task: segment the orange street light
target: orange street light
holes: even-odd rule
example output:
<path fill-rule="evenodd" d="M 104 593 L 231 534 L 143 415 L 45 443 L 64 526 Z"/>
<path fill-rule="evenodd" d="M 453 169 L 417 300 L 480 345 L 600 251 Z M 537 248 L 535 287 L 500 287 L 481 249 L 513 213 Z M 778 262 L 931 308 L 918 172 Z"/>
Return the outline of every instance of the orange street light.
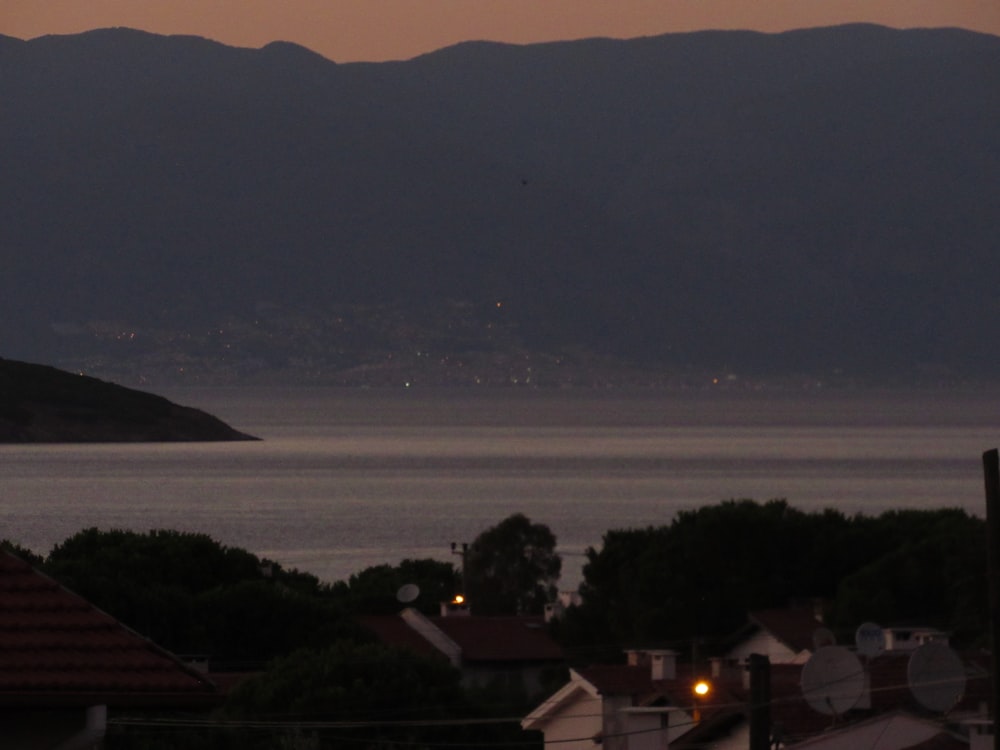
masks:
<path fill-rule="evenodd" d="M 692 691 L 695 696 L 695 702 L 693 708 L 693 719 L 696 724 L 701 721 L 701 707 L 700 702 L 710 694 L 712 688 L 711 683 L 703 679 L 698 679 L 692 686 Z"/>

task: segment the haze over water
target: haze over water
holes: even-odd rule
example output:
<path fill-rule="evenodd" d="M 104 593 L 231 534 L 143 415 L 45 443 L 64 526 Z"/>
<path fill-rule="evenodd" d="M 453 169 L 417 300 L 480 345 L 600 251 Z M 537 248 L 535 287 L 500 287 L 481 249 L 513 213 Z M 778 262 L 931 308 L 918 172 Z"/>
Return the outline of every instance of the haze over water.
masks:
<path fill-rule="evenodd" d="M 416 556 L 450 560 L 449 543 L 471 541 L 480 531 L 519 511 L 553 528 L 565 558 L 563 588 L 576 588 L 586 546 L 599 546 L 607 529 L 668 524 L 678 511 L 733 498 L 786 498 L 795 508 L 873 514 L 895 508 L 960 507 L 980 516 L 984 510 L 981 452 L 1000 444 L 998 392 L 949 392 L 762 394 L 479 391 L 191 389 L 164 394 L 172 399 L 210 411 L 239 429 L 261 436 L 262 442 L 205 444 L 2 446 L 3 501 L 0 516 L 4 536 L 43 553 L 83 527 L 193 530 L 333 581 L 370 566 Z"/>

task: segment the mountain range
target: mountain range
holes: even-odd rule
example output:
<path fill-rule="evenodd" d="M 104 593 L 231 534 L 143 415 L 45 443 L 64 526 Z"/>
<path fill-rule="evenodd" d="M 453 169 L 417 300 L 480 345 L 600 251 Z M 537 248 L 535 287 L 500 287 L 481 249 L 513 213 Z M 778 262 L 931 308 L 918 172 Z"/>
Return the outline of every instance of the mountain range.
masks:
<path fill-rule="evenodd" d="M 244 50 L 201 39 L 113 29 L 24 41 L 0 35 L 0 355 L 98 372 L 142 361 L 148 368 L 195 369 L 207 359 L 232 363 L 232 372 L 332 373 L 430 352 L 438 363 L 485 355 L 615 360 L 649 370 L 975 377 L 1000 376 L 1000 356 L 992 342 L 1000 324 L 1000 56 L 1000 38 L 954 29 L 894 30 L 867 24 L 782 33 L 704 32 L 624 40 L 601 39 L 519 46 L 473 41 L 400 62 L 338 64 L 288 42 Z"/>

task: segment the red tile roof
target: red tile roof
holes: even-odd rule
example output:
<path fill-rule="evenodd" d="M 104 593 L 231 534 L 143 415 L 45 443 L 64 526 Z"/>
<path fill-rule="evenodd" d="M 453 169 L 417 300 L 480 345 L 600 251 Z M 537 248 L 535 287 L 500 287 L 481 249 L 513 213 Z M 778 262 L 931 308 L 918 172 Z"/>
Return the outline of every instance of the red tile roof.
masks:
<path fill-rule="evenodd" d="M 549 635 L 542 617 L 523 616 L 493 617 L 469 615 L 471 616 L 429 617 L 425 619 L 460 647 L 463 662 L 518 662 L 561 661 L 565 658 L 562 649 Z M 387 616 L 368 616 L 359 618 L 360 622 L 377 636 L 382 643 L 405 648 L 423 654 L 441 654 L 436 648 L 415 630 L 399 615 Z"/>
<path fill-rule="evenodd" d="M 0 550 L 0 705 L 53 706 L 105 704 L 111 706 L 195 706 L 209 704 L 217 699 L 217 691 L 208 680 L 173 657 L 13 555 Z"/>
<path fill-rule="evenodd" d="M 468 661 L 514 662 L 533 661 L 561 661 L 564 657 L 562 649 L 549 635 L 542 617 L 516 616 L 483 617 L 473 615 L 465 617 L 431 617 L 431 621 L 461 648 L 463 660 Z"/>
<path fill-rule="evenodd" d="M 637 666 L 600 664 L 577 670 L 578 674 L 594 686 L 600 694 L 608 696 L 615 695 L 646 696 L 657 692 L 657 683 L 653 683 L 649 666 Z"/>
<path fill-rule="evenodd" d="M 443 654 L 411 627 L 398 615 L 388 615 L 384 616 L 359 616 L 359 622 L 376 636 L 382 644 L 401 648 L 425 656 L 433 656 L 445 658 Z"/>

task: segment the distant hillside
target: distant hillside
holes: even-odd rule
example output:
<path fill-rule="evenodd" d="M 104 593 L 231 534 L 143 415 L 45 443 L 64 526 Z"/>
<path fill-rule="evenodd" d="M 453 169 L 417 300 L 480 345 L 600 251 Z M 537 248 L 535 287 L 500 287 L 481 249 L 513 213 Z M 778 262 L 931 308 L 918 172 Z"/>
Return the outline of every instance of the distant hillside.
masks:
<path fill-rule="evenodd" d="M 271 370 L 312 374 L 369 366 L 392 355 L 454 360 L 473 352 L 497 352 L 494 322 L 503 329 L 506 351 L 613 358 L 650 368 L 722 368 L 738 372 L 957 373 L 1000 376 L 1000 352 L 988 343 L 1000 328 L 1000 127 L 1000 38 L 956 30 L 897 30 L 860 25 L 777 34 L 717 32 L 520 46 L 470 42 L 404 62 L 338 65 L 289 43 L 239 50 L 194 37 L 164 37 L 122 29 L 24 41 L 0 37 L 0 292 L 0 345 L 11 356 L 111 370 L 125 365 L 190 373 L 209 359 L 234 375 Z M 364 315 L 374 309 L 398 322 L 382 331 Z M 421 340 L 407 345 L 407 320 Z"/>
<path fill-rule="evenodd" d="M 180 406 L 160 397 L 45 366 L 0 359 L 0 443 L 85 442 L 158 442 L 245 440 L 255 439 L 233 429 L 216 418 L 196 409 Z"/>

